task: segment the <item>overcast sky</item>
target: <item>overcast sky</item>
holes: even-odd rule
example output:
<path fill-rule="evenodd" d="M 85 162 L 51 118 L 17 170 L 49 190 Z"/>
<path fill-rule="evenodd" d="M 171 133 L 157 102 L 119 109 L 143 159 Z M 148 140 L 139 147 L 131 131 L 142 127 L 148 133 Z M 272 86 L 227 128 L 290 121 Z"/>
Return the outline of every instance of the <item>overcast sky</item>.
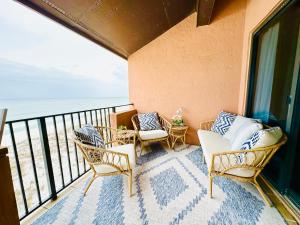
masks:
<path fill-rule="evenodd" d="M 1 0 L 0 17 L 0 98 L 56 98 L 60 97 L 64 98 L 91 97 L 123 97 L 128 95 L 127 61 L 60 25 L 22 5 L 11 0 Z"/>

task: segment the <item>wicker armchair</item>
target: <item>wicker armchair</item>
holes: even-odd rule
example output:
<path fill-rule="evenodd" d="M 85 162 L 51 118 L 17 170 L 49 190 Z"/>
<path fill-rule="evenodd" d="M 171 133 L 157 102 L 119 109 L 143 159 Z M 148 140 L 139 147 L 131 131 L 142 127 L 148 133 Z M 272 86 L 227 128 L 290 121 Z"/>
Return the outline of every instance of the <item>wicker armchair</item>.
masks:
<path fill-rule="evenodd" d="M 140 142 L 141 146 L 141 154 L 145 144 L 149 143 L 166 141 L 168 145 L 169 149 L 170 148 L 169 135 L 171 127 L 171 123 L 166 119 L 157 113 L 158 117 L 158 118 L 163 131 L 165 131 L 166 135 L 163 135 L 163 137 L 155 137 L 153 138 L 149 137 L 149 138 L 144 136 L 143 133 L 144 132 L 149 132 L 147 131 L 141 131 L 140 129 L 140 125 L 138 117 L 138 113 L 131 118 L 133 126 L 137 134 L 138 141 Z"/>
<path fill-rule="evenodd" d="M 136 163 L 135 139 L 127 138 L 123 136 L 118 136 L 117 129 L 106 127 L 95 127 L 104 139 L 106 148 L 104 149 L 85 144 L 80 141 L 74 136 L 74 141 L 76 145 L 81 151 L 85 160 L 86 160 L 90 167 L 93 173 L 93 175 L 84 192 L 85 196 L 94 180 L 100 176 L 111 176 L 123 174 L 128 176 L 129 194 L 132 197 L 132 169 Z"/>
<path fill-rule="evenodd" d="M 223 176 L 228 178 L 235 179 L 242 182 L 249 182 L 253 184 L 257 189 L 267 205 L 271 206 L 271 202 L 264 193 L 257 181 L 257 178 L 266 165 L 279 148 L 286 143 L 287 137 L 284 133 L 279 142 L 273 145 L 265 147 L 258 148 L 247 150 L 241 150 L 235 151 L 227 149 L 221 152 L 212 153 L 210 162 L 207 162 L 208 169 L 209 175 L 209 193 L 212 198 L 212 188 L 213 178 L 217 176 Z M 201 130 L 210 130 L 212 125 L 214 121 L 201 122 L 200 127 Z M 241 171 L 247 171 L 248 175 L 242 175 Z M 232 173 L 233 170 L 236 173 Z"/>

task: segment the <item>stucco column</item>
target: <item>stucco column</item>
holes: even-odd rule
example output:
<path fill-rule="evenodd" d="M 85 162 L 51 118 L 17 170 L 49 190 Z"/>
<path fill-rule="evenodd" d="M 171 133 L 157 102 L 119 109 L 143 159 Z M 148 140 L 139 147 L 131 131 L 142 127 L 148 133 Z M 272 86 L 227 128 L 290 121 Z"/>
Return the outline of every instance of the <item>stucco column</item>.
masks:
<path fill-rule="evenodd" d="M 18 214 L 17 206 L 14 191 L 11 172 L 8 155 L 8 149 L 4 147 L 0 147 L 0 213 L 0 224 L 15 225 L 20 224 Z"/>

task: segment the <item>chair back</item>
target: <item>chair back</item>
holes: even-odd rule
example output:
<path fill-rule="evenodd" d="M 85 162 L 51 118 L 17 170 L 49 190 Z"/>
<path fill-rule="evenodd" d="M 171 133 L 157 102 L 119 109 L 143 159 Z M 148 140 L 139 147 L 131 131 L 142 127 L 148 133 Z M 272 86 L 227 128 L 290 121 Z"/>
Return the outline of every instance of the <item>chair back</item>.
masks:
<path fill-rule="evenodd" d="M 74 139 L 73 137 L 74 142 L 76 145 L 80 150 L 83 155 L 83 156 L 88 163 L 91 164 L 95 163 L 96 159 L 95 155 L 95 151 L 99 152 L 105 152 L 106 150 L 107 149 L 97 148 L 91 145 L 86 144 L 81 141 L 74 135 Z"/>
<path fill-rule="evenodd" d="M 286 143 L 288 139 L 285 133 L 284 135 L 284 132 L 281 138 L 276 144 L 262 148 L 261 148 L 254 149 L 258 151 L 261 149 L 266 151 L 267 152 L 260 162 L 259 162 L 254 166 L 264 168 L 266 164 L 270 161 L 273 156 L 280 148 L 282 146 Z"/>

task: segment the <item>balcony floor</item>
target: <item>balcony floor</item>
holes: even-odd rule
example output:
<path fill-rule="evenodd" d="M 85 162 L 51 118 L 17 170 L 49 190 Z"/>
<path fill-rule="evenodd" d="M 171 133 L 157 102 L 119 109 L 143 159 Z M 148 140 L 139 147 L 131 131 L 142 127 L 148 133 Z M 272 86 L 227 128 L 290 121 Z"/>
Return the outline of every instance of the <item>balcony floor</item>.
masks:
<path fill-rule="evenodd" d="M 147 151 L 139 159 L 139 164 L 134 171 L 133 196 L 129 198 L 127 177 L 121 176 L 97 178 L 84 198 L 83 191 L 88 181 L 87 176 L 73 184 L 61 195 L 57 201 L 47 204 L 23 221 L 22 224 L 104 224 L 160 224 L 246 224 L 287 224 L 275 207 L 267 207 L 256 190 L 251 184 L 239 183 L 222 177 L 214 179 L 213 192 L 213 199 L 210 199 L 207 193 L 208 181 L 206 164 L 202 163 L 202 154 L 200 146 L 188 146 L 176 151 L 170 150 L 157 143 L 148 147 Z M 292 220 L 287 223 L 293 224 Z"/>

